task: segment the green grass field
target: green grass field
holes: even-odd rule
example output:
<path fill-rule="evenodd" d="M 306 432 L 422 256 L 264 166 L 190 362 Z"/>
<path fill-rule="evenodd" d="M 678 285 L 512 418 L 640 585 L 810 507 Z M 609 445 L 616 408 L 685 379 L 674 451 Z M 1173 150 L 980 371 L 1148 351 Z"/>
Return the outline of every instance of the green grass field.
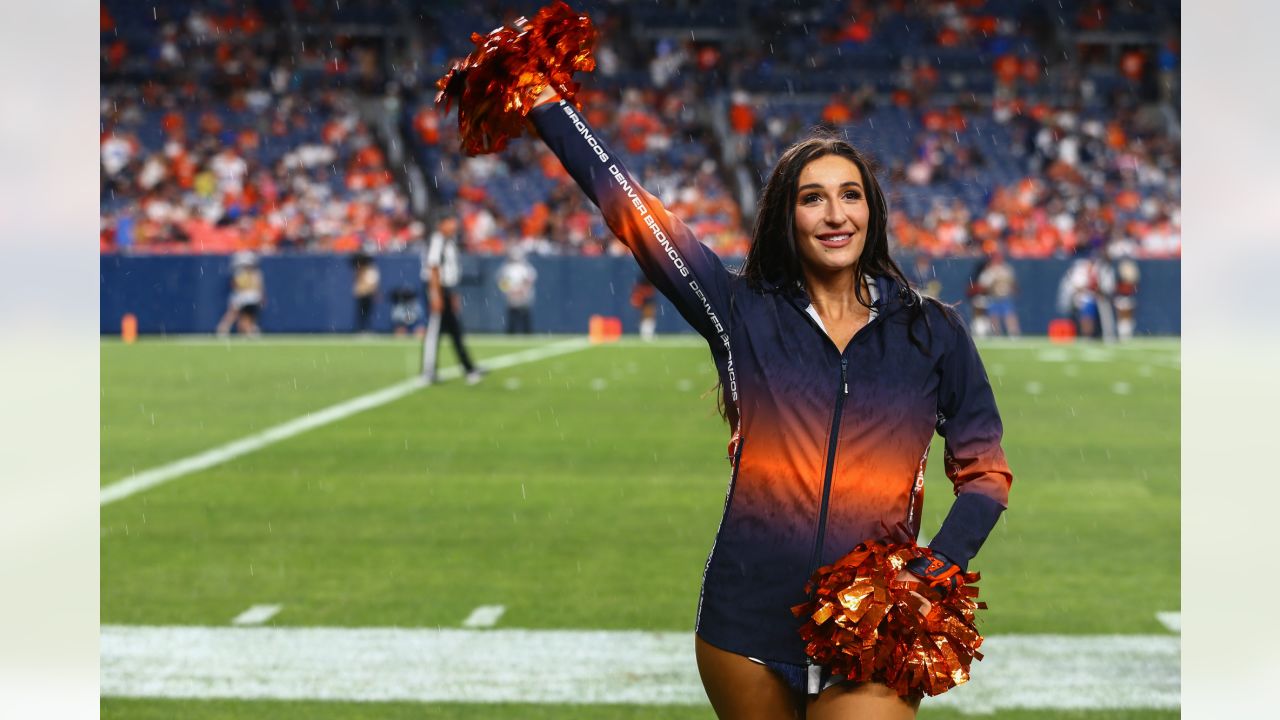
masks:
<path fill-rule="evenodd" d="M 478 386 L 444 383 L 103 506 L 101 516 L 101 622 L 106 625 L 228 626 L 246 608 L 266 602 L 282 605 L 271 627 L 457 628 L 478 605 L 502 603 L 501 628 L 690 631 L 702 568 L 722 510 L 729 467 L 723 458 L 727 432 L 706 392 L 716 382 L 706 349 L 684 338 L 647 345 L 626 340 L 495 371 Z M 981 347 L 1005 422 L 1005 447 L 1015 477 L 1009 509 L 974 565 L 983 572 L 984 634 L 1167 635 L 1155 613 L 1179 610 L 1179 353 L 1177 341 L 1150 340 L 1119 348 L 993 343 Z M 148 341 L 130 345 L 102 342 L 102 484 L 106 485 L 411 377 L 420 351 L 414 342 L 336 338 L 249 342 Z M 126 698 L 103 699 L 103 718 L 284 718 L 430 717 L 711 718 L 710 708 L 675 706 L 496 705 Z M 1061 711 L 1000 711 L 997 718 L 1167 718 L 1178 711 Z M 924 530 L 934 532 L 949 507 L 950 486 L 936 461 L 929 469 Z M 474 338 L 473 349 L 485 359 L 550 342 Z M 921 718 L 961 717 L 926 703 Z"/>

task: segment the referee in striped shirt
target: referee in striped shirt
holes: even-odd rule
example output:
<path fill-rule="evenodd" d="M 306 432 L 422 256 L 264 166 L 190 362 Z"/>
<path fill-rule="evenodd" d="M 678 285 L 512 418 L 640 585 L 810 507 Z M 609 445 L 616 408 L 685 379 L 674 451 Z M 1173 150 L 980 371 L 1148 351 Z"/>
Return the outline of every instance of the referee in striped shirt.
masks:
<path fill-rule="evenodd" d="M 465 370 L 467 384 L 477 384 L 483 375 L 470 357 L 464 344 L 463 329 L 458 314 L 458 301 L 454 292 L 461 275 L 458 254 L 459 223 L 455 217 L 444 217 L 425 245 L 422 257 L 422 279 L 425 285 L 430 309 L 430 316 L 424 341 L 422 373 L 427 385 L 437 382 L 438 349 L 441 329 L 450 334 L 457 355 Z"/>

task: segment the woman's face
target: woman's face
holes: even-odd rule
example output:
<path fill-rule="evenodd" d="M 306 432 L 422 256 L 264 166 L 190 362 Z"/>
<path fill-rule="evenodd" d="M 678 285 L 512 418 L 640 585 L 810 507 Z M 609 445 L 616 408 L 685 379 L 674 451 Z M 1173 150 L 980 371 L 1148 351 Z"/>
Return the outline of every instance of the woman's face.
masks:
<path fill-rule="evenodd" d="M 809 162 L 800 172 L 795 199 L 795 238 L 802 263 L 806 271 L 824 274 L 851 268 L 860 256 L 865 244 L 870 215 L 862 173 L 852 161 L 839 155 L 826 155 Z"/>

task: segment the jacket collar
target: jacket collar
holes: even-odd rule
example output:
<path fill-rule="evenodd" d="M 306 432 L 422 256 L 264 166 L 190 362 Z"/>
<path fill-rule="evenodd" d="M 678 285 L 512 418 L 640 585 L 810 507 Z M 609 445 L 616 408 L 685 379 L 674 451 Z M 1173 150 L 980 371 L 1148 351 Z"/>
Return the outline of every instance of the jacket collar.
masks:
<path fill-rule="evenodd" d="M 906 306 L 909 299 L 915 291 L 901 285 L 892 278 L 883 276 L 870 279 L 875 283 L 876 297 L 871 304 L 878 315 L 887 315 L 896 312 Z M 761 283 L 762 289 L 767 293 L 781 294 L 795 301 L 801 310 L 811 304 L 811 299 L 802 282 L 798 280 L 790 284 L 772 279 L 764 279 Z"/>

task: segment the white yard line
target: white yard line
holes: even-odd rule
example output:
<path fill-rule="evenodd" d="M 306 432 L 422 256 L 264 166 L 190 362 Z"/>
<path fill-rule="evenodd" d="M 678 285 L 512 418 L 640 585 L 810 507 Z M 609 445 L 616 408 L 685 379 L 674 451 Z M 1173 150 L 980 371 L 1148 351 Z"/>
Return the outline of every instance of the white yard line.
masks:
<path fill-rule="evenodd" d="M 382 628 L 239 628 L 106 626 L 100 634 L 101 696 L 122 697 L 448 702 L 603 703 L 649 705 L 706 705 L 693 656 L 693 635 L 688 632 L 412 629 Z M 972 681 L 939 697 L 924 700 L 926 706 L 951 707 L 967 713 L 988 713 L 1003 709 L 1177 709 L 1180 705 L 1180 638 L 1174 636 L 1126 635 L 1096 636 L 1018 635 L 989 637 L 982 647 L 987 659 L 974 664 Z"/>
<path fill-rule="evenodd" d="M 1172 632 L 1181 633 L 1181 616 L 1180 611 L 1176 612 L 1160 612 L 1156 613 L 1157 620 Z"/>
<path fill-rule="evenodd" d="M 423 387 L 422 379 L 416 377 L 380 390 L 299 417 L 258 433 L 183 459 L 141 472 L 102 488 L 100 495 L 100 505 L 106 505 L 185 475 L 212 467 L 313 429 L 401 398 Z M 585 338 L 575 338 L 481 361 L 480 366 L 485 369 L 496 370 L 582 350 L 591 346 Z M 453 366 L 439 372 L 441 381 L 461 376 L 461 367 Z"/>
<path fill-rule="evenodd" d="M 463 626 L 469 628 L 486 628 L 493 627 L 505 612 L 505 606 L 501 605 L 483 605 L 476 608 L 463 622 Z"/>
<path fill-rule="evenodd" d="M 282 609 L 282 605 L 274 604 L 266 604 L 262 605 L 254 605 L 233 619 L 231 624 L 238 625 L 260 625 L 274 616 Z"/>

